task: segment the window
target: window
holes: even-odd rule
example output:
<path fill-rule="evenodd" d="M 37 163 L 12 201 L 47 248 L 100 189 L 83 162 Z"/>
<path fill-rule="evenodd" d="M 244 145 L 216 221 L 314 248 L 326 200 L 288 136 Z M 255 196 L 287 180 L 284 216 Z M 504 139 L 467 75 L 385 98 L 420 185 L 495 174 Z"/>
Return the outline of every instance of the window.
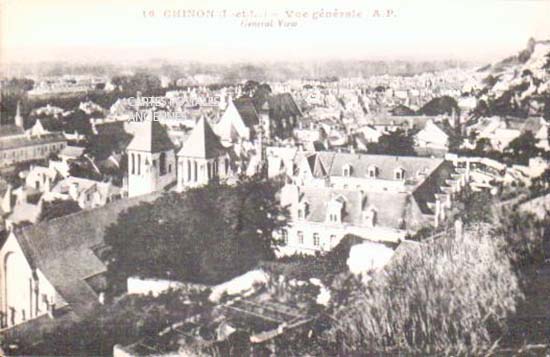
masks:
<path fill-rule="evenodd" d="M 343 171 L 343 176 L 349 177 L 350 175 L 351 177 L 352 171 L 352 166 L 348 164 L 346 164 L 345 166 L 344 164 Z"/>
<path fill-rule="evenodd" d="M 282 244 L 286 246 L 288 243 L 288 233 L 286 229 L 281 229 L 281 234 Z"/>
<path fill-rule="evenodd" d="M 315 247 L 318 247 L 320 244 L 320 238 L 318 233 L 314 233 L 313 236 L 313 243 Z"/>
<path fill-rule="evenodd" d="M 162 176 L 166 174 L 166 155 L 164 152 L 160 154 L 159 161 L 159 165 L 160 175 Z"/>
<path fill-rule="evenodd" d="M 133 152 L 131 155 L 131 173 L 134 174 L 135 174 L 135 155 Z"/>
<path fill-rule="evenodd" d="M 405 175 L 404 176 L 405 172 L 404 169 L 400 168 L 397 168 L 394 172 L 395 179 L 398 180 L 403 180 Z"/>
<path fill-rule="evenodd" d="M 303 244 L 304 242 L 303 232 L 302 231 L 298 231 L 297 234 L 298 240 L 298 244 Z"/>
<path fill-rule="evenodd" d="M 378 168 L 375 166 L 370 166 L 368 170 L 368 176 L 371 178 L 376 178 L 378 175 Z"/>

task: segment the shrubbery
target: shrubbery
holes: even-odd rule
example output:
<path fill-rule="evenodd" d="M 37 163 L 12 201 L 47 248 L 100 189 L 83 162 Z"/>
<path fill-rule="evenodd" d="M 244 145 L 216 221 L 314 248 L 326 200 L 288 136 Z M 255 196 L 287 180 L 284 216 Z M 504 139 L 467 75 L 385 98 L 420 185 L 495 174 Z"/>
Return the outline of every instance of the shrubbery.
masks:
<path fill-rule="evenodd" d="M 350 301 L 345 305 L 335 307 L 333 324 L 327 335 L 330 353 L 347 355 L 376 353 L 437 354 L 468 354 L 486 352 L 492 345 L 491 330 L 503 328 L 503 319 L 515 310 L 518 299 L 522 297 L 518 282 L 508 255 L 500 248 L 505 242 L 502 236 L 491 234 L 486 225 L 481 228 L 467 231 L 462 237 L 445 237 L 428 244 L 420 244 L 400 255 L 381 273 L 373 278 L 369 284 L 353 290 Z"/>

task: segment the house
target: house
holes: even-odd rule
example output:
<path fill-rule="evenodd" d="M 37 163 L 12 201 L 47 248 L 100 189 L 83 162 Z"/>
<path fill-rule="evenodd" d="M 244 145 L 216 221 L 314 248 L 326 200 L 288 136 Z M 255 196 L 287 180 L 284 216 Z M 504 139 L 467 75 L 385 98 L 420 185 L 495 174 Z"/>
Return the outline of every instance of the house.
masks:
<path fill-rule="evenodd" d="M 453 128 L 443 123 L 437 123 L 430 119 L 426 121 L 424 128 L 415 134 L 415 148 L 418 153 L 424 155 L 443 155 L 448 152 L 450 139 L 455 136 Z"/>
<path fill-rule="evenodd" d="M 298 252 L 307 253 L 332 249 L 345 234 L 354 234 L 365 239 L 397 242 L 408 234 L 413 234 L 423 226 L 437 226 L 444 220 L 456 194 L 461 191 L 468 181 L 463 170 L 457 171 L 451 162 L 443 159 L 359 154 L 335 152 L 319 152 L 297 154 L 294 162 L 296 170 L 281 192 L 281 205 L 290 207 L 291 219 L 287 229 L 278 233 L 287 244 L 283 251 L 289 254 Z"/>
<path fill-rule="evenodd" d="M 537 140 L 536 146 L 542 149 L 546 150 L 550 149 L 548 141 L 548 128 L 550 125 L 547 121 L 540 117 L 530 117 L 525 119 L 521 118 L 510 118 L 492 117 L 481 120 L 468 128 L 469 132 L 478 132 L 478 139 L 484 138 L 488 139 L 493 149 L 501 151 L 505 149 L 511 142 L 522 134 L 529 131 L 534 135 Z"/>
<path fill-rule="evenodd" d="M 119 213 L 128 208 L 141 202 L 155 200 L 159 195 L 148 195 L 137 198 L 120 200 L 99 208 L 81 211 L 70 215 L 12 230 L 0 247 L 0 257 L 3 263 L 0 267 L 0 321 L 3 328 L 14 326 L 25 322 L 29 323 L 36 318 L 47 314 L 54 318 L 57 314 L 72 313 L 81 316 L 97 305 L 107 287 L 105 274 L 107 269 L 101 255 L 106 249 L 103 239 L 106 228 L 116 221 Z"/>
<path fill-rule="evenodd" d="M 102 182 L 89 179 L 71 176 L 59 181 L 51 190 L 47 190 L 43 199 L 46 201 L 51 201 L 56 199 L 65 200 L 72 200 L 78 203 L 79 207 L 83 209 L 88 209 L 102 206 L 110 202 L 122 198 L 121 189 L 109 182 Z"/>
<path fill-rule="evenodd" d="M 271 146 L 266 148 L 267 167 L 268 173 L 268 177 L 271 178 L 282 176 L 292 176 L 294 172 L 295 168 L 294 161 L 298 151 L 298 148 L 294 146 L 284 147 Z"/>
<path fill-rule="evenodd" d="M 177 155 L 178 164 L 177 175 L 177 187 L 180 192 L 186 188 L 202 186 L 207 184 L 215 180 L 222 180 L 228 178 L 232 172 L 229 150 L 223 147 L 220 141 L 204 117 L 201 117 L 190 135 L 180 150 Z"/>
<path fill-rule="evenodd" d="M 164 128 L 156 121 L 151 118 L 141 122 L 133 123 L 134 127 L 134 137 L 126 149 L 128 156 L 128 193 L 129 197 L 133 197 L 159 191 L 165 188 L 176 181 L 176 159 L 174 146 Z"/>
<path fill-rule="evenodd" d="M 46 167 L 37 165 L 32 165 L 25 179 L 26 186 L 31 187 L 41 192 L 49 191 L 55 182 L 58 175 L 57 170 L 51 166 Z"/>
<path fill-rule="evenodd" d="M 43 200 L 41 192 L 32 187 L 23 186 L 13 189 L 12 186 L 8 186 L 2 201 L 2 209 L 4 217 L 4 222 L 6 230 L 11 230 L 16 225 L 21 224 L 36 223 L 38 220 L 42 211 Z"/>
<path fill-rule="evenodd" d="M 309 187 L 294 185 L 286 185 L 281 194 L 281 205 L 290 207 L 291 223 L 278 233 L 285 245 L 279 249 L 282 254 L 304 253 L 308 254 L 332 250 L 346 234 L 353 234 L 367 240 L 391 242 L 396 243 L 404 239 L 408 233 L 418 231 L 426 222 L 423 213 L 411 194 L 403 192 L 396 192 L 388 193 L 338 189 L 330 187 Z"/>

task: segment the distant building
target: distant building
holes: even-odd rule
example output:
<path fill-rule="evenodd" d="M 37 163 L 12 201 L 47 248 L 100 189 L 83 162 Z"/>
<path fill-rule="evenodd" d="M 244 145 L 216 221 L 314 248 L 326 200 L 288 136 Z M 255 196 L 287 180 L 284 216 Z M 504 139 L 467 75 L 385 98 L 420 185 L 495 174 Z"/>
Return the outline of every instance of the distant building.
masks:
<path fill-rule="evenodd" d="M 8 166 L 23 162 L 35 160 L 46 159 L 50 154 L 60 152 L 66 145 L 67 141 L 61 133 L 54 132 L 50 132 L 43 130 L 39 133 L 34 134 L 30 132 L 25 133 L 23 125 L 23 119 L 20 114 L 19 104 L 15 120 L 15 125 L 0 125 L 0 167 Z"/>
<path fill-rule="evenodd" d="M 454 137 L 455 135 L 451 127 L 442 123 L 435 122 L 431 119 L 426 121 L 424 128 L 415 135 L 415 148 L 418 154 L 425 155 L 444 156 L 449 151 L 450 139 Z"/>
<path fill-rule="evenodd" d="M 295 102 L 291 94 L 286 93 L 271 95 L 262 103 L 255 103 L 251 98 L 243 97 L 237 99 L 229 102 L 228 106 L 216 128 L 217 133 L 223 142 L 229 143 L 233 143 L 244 140 L 252 141 L 261 133 L 262 137 L 268 140 L 277 138 L 284 139 L 291 137 L 293 133 L 293 129 L 298 126 L 298 121 L 302 114 Z"/>
<path fill-rule="evenodd" d="M 229 101 L 227 108 L 216 126 L 216 132 L 224 143 L 233 143 L 245 140 L 252 140 L 254 137 L 260 121 L 258 113 L 251 98 L 243 97 L 238 99 Z"/>

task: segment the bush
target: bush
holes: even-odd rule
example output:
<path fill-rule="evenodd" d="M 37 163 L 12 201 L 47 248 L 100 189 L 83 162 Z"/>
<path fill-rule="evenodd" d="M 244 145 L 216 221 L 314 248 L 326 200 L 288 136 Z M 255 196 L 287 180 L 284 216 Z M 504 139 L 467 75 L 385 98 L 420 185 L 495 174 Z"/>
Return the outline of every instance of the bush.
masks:
<path fill-rule="evenodd" d="M 478 229 L 467 231 L 463 237 L 446 237 L 425 245 L 416 245 L 411 249 L 397 256 L 389 266 L 369 283 L 353 290 L 353 295 L 348 304 L 334 307 L 333 325 L 327 333 L 329 353 L 346 355 L 380 353 L 431 354 L 477 354 L 491 349 L 491 332 L 504 328 L 503 321 L 516 307 L 516 301 L 522 297 L 517 278 L 506 253 L 501 249 L 503 237 L 490 234 L 487 225 Z"/>

